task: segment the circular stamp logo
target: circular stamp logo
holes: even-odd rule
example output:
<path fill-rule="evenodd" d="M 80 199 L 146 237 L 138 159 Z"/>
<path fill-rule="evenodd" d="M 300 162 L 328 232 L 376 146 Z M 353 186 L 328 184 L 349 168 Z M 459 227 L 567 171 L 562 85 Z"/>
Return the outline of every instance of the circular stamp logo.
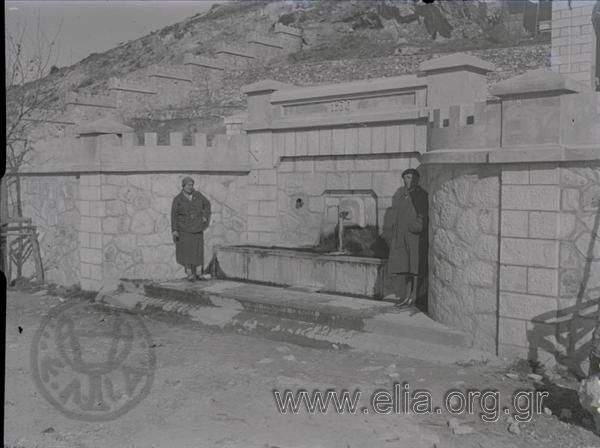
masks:
<path fill-rule="evenodd" d="M 43 320 L 33 339 L 31 357 L 33 379 L 42 395 L 57 409 L 69 418 L 87 421 L 106 421 L 118 418 L 133 408 L 149 394 L 153 382 L 156 363 L 156 358 L 150 334 L 140 318 L 131 312 L 113 308 L 101 304 L 80 302 L 63 305 L 52 310 Z"/>

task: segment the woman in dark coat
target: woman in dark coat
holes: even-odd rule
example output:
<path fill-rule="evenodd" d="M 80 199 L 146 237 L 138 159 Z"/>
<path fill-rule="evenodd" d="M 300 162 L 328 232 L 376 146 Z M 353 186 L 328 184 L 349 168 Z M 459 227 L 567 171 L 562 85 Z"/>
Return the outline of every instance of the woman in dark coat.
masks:
<path fill-rule="evenodd" d="M 209 200 L 199 192 L 194 189 L 194 182 L 192 178 L 186 176 L 182 181 L 182 191 L 173 200 L 171 212 L 171 223 L 173 239 L 176 245 L 176 261 L 185 267 L 188 280 L 193 281 L 205 278 L 207 276 L 198 277 L 195 270 L 199 265 L 202 273 L 204 264 L 203 253 L 204 248 L 203 233 L 209 226 L 211 214 L 211 206 Z"/>
<path fill-rule="evenodd" d="M 394 195 L 392 206 L 393 212 L 393 222 L 387 239 L 389 245 L 388 274 L 404 276 L 406 281 L 407 294 L 400 304 L 405 305 L 413 305 L 417 298 L 418 278 L 424 275 L 427 254 L 428 198 L 427 192 L 418 185 L 419 173 L 414 169 L 407 169 L 401 174 L 405 185 Z"/>

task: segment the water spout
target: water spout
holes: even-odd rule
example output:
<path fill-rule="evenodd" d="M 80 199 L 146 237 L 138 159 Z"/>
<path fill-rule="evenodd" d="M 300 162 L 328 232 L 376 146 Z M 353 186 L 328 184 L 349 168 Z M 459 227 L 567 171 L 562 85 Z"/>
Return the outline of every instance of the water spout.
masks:
<path fill-rule="evenodd" d="M 338 212 L 337 214 L 338 220 L 338 249 L 337 254 L 345 254 L 344 247 L 343 237 L 344 225 L 344 221 L 349 219 L 350 212 L 346 210 L 342 210 L 339 204 L 337 208 Z"/>

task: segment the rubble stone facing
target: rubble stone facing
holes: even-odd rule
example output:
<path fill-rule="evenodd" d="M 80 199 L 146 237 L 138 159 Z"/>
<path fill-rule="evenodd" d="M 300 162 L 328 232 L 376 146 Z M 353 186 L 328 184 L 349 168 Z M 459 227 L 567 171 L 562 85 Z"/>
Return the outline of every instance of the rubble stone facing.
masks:
<path fill-rule="evenodd" d="M 105 175 L 103 181 L 102 199 L 108 206 L 102 221 L 104 235 L 103 244 L 104 276 L 109 282 L 121 277 L 132 278 L 153 278 L 162 279 L 171 278 L 181 275 L 182 268 L 175 263 L 175 248 L 172 240 L 170 219 L 171 201 L 180 190 L 181 175 L 155 174 L 124 175 Z M 203 176 L 195 176 L 195 187 L 210 200 L 212 207 L 211 225 L 205 233 L 205 260 L 207 264 L 211 260 L 214 246 L 221 244 L 234 244 L 242 242 L 246 223 L 243 192 L 246 179 L 229 176 L 217 175 Z M 124 210 L 124 215 L 115 213 Z"/>
<path fill-rule="evenodd" d="M 587 361 L 591 332 L 594 326 L 598 309 L 597 301 L 600 296 L 600 162 L 585 164 L 568 164 L 560 167 L 560 184 L 563 191 L 575 191 L 580 194 L 572 195 L 577 199 L 562 202 L 559 219 L 560 246 L 559 250 L 560 262 L 558 272 L 558 313 L 564 319 L 556 327 L 559 351 L 569 356 L 572 362 L 579 366 Z"/>
<path fill-rule="evenodd" d="M 495 347 L 498 269 L 497 262 L 499 231 L 498 205 L 500 192 L 500 168 L 481 165 L 467 166 L 430 165 L 426 167 L 427 183 L 423 186 L 429 191 L 430 205 L 430 271 L 429 308 L 433 318 L 452 327 L 462 329 L 473 335 L 473 341 L 478 348 L 493 351 Z"/>
<path fill-rule="evenodd" d="M 48 281 L 66 285 L 80 283 L 83 289 L 115 288 L 120 278 L 168 279 L 182 275 L 183 270 L 175 261 L 175 249 L 171 234 L 170 212 L 172 199 L 180 190 L 181 175 L 149 174 L 120 175 L 85 175 L 60 178 L 52 177 L 24 177 L 23 184 L 24 215 L 32 217 L 39 230 L 42 253 Z M 246 178 L 239 176 L 213 175 L 194 176 L 197 188 L 212 202 L 212 223 L 205 233 L 205 263 L 211 260 L 215 245 L 244 243 L 246 226 L 245 191 Z M 25 268 L 33 273 L 33 264 Z"/>
<path fill-rule="evenodd" d="M 79 280 L 80 262 L 79 247 L 81 243 L 79 234 L 81 206 L 79 199 L 79 182 L 75 176 L 56 177 L 21 178 L 21 191 L 23 207 L 23 215 L 32 219 L 37 228 L 40 247 L 46 279 L 50 282 L 66 285 L 76 284 Z M 24 275 L 32 274 L 36 271 L 31 259 L 24 267 Z M 90 241 L 84 241 L 88 246 Z"/>

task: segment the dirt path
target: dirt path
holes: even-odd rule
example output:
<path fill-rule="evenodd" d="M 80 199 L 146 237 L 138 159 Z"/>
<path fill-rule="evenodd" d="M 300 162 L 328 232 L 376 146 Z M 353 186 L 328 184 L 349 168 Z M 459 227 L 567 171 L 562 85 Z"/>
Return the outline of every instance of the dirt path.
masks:
<path fill-rule="evenodd" d="M 534 388 L 531 380 L 505 377 L 506 370 L 484 366 L 439 366 L 407 359 L 393 359 L 388 356 L 309 348 L 229 334 L 218 334 L 169 317 L 142 317 L 155 345 L 157 367 L 151 392 L 138 406 L 116 420 L 102 423 L 84 422 L 67 418 L 42 397 L 31 378 L 30 349 L 33 336 L 44 316 L 61 302 L 55 297 L 11 292 L 8 297 L 6 357 L 5 447 L 77 447 L 172 448 L 225 447 L 229 448 L 404 447 L 536 447 L 600 447 L 600 439 L 581 426 L 586 416 L 577 409 L 573 389 L 575 383 L 564 380 L 564 388 L 553 388 L 546 404 L 558 414 L 562 408 L 570 408 L 571 416 L 564 412 L 562 418 L 575 424 L 560 421 L 556 416 L 536 415 L 531 422 L 520 425 L 520 435 L 507 431 L 506 415 L 500 415 L 497 423 L 482 423 L 478 407 L 475 414 L 454 416 L 474 432 L 457 436 L 447 427 L 448 413 L 421 415 L 376 415 L 368 400 L 377 389 L 393 392 L 395 383 L 408 383 L 411 393 L 419 388 L 430 391 L 435 406 L 442 404 L 445 393 L 452 389 L 497 389 L 505 404 L 515 391 Z M 356 413 L 341 415 L 330 410 L 325 414 L 311 414 L 302 409 L 297 413 L 280 414 L 276 406 L 272 390 L 361 390 L 360 406 Z"/>

